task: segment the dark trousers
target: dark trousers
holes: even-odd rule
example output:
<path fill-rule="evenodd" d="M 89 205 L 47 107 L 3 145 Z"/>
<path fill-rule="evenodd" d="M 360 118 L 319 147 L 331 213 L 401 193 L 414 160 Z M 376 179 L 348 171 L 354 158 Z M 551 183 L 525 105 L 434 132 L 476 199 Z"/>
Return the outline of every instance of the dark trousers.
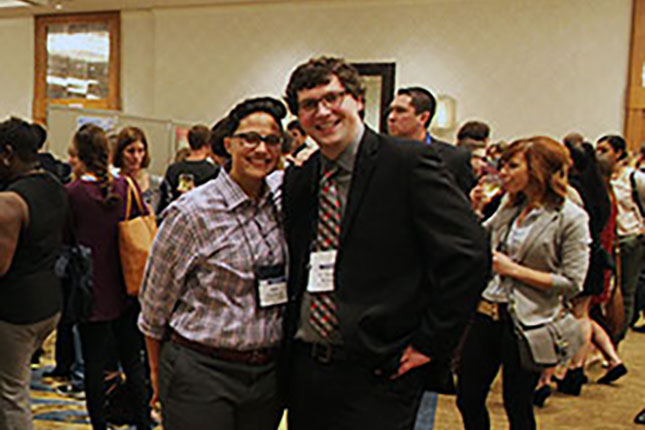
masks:
<path fill-rule="evenodd" d="M 325 364 L 312 357 L 309 350 L 304 344 L 296 342 L 293 347 L 292 362 L 289 369 L 288 422 L 288 430 L 354 430 L 359 429 L 382 430 L 409 430 L 413 428 L 423 389 L 424 368 L 416 368 L 394 380 L 351 360 L 333 360 L 329 363 Z"/>
<path fill-rule="evenodd" d="M 486 399 L 499 368 L 502 364 L 503 390 L 503 399 L 511 430 L 532 430 L 536 428 L 532 402 L 532 396 L 541 373 L 527 372 L 520 366 L 519 353 L 511 320 L 495 321 L 481 313 L 475 313 L 464 342 L 458 372 L 457 404 L 462 416 L 466 430 L 490 430 L 489 416 L 486 407 Z"/>
<path fill-rule="evenodd" d="M 83 358 L 85 363 L 85 380 L 86 402 L 93 430 L 105 430 L 107 427 L 104 408 L 105 398 L 104 374 L 106 367 L 106 363 L 110 355 L 111 338 L 115 340 L 116 348 L 120 363 L 126 376 L 127 391 L 130 396 L 130 403 L 136 412 L 136 422 L 137 430 L 148 430 L 149 424 L 145 378 L 145 373 L 143 349 L 143 338 L 136 325 L 139 307 L 132 304 L 118 319 L 110 321 L 79 323 L 79 328 Z"/>
<path fill-rule="evenodd" d="M 68 322 L 61 319 L 56 328 L 55 357 L 55 368 L 62 373 L 71 374 L 71 369 L 74 362 L 74 346 L 73 323 Z"/>
<path fill-rule="evenodd" d="M 624 322 L 623 327 L 618 334 L 618 340 L 623 341 L 629 326 L 635 313 L 635 302 L 638 280 L 643 262 L 643 236 L 637 236 L 619 237 L 620 257 L 621 271 L 620 286 L 623 298 L 624 312 Z"/>
<path fill-rule="evenodd" d="M 159 394 L 162 407 L 162 426 L 166 430 L 274 430 L 278 428 L 283 410 L 283 404 L 278 393 L 278 380 L 275 362 L 259 365 L 254 365 L 222 360 L 168 341 L 162 344 L 159 367 Z"/>

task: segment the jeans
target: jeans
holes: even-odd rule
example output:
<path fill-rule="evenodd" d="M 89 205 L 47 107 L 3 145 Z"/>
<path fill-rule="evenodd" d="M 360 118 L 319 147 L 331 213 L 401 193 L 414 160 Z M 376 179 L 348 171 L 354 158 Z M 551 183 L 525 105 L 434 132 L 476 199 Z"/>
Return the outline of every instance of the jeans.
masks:
<path fill-rule="evenodd" d="M 414 430 L 433 430 L 435 417 L 437 408 L 438 397 L 438 393 L 430 391 L 423 392 L 423 394 L 417 415 Z"/>

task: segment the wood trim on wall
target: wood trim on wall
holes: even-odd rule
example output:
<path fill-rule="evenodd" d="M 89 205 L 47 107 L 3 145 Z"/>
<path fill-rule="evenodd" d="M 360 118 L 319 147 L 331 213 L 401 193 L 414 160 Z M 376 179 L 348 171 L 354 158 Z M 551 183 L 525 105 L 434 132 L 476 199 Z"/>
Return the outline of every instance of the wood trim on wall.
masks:
<path fill-rule="evenodd" d="M 81 104 L 86 108 L 109 109 L 117 110 L 121 108 L 120 81 L 121 60 L 120 29 L 120 12 L 104 12 L 102 13 L 91 13 L 44 15 L 35 17 L 35 50 L 34 97 L 32 107 L 32 113 L 34 121 L 46 124 L 47 103 L 58 104 Z M 107 22 L 110 39 L 110 53 L 108 73 L 108 98 L 99 100 L 71 99 L 49 100 L 46 97 L 47 59 L 47 26 L 53 24 L 89 23 L 87 22 Z"/>
<path fill-rule="evenodd" d="M 632 151 L 639 151 L 641 143 L 645 142 L 645 128 L 643 123 L 645 120 L 645 88 L 643 80 L 643 66 L 645 63 L 645 0 L 633 0 L 632 19 L 632 30 L 630 48 L 630 56 L 628 84 L 626 95 L 626 110 L 624 132 L 628 147 Z"/>
<path fill-rule="evenodd" d="M 394 97 L 395 71 L 396 67 L 395 63 L 352 63 L 352 64 L 362 76 L 379 76 L 382 82 L 381 87 L 380 113 L 379 124 L 379 131 L 382 133 L 387 133 L 387 117 L 386 113 L 388 108 Z"/>

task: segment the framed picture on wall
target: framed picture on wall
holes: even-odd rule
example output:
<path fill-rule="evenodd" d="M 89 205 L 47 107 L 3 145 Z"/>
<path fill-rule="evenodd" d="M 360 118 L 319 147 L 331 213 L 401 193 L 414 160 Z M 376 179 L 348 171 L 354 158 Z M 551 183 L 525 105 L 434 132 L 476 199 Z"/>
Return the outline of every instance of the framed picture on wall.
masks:
<path fill-rule="evenodd" d="M 387 110 L 389 105 L 393 99 L 394 95 L 395 63 L 352 63 L 362 77 L 366 88 L 365 101 L 365 121 L 370 127 L 383 133 L 387 133 Z"/>

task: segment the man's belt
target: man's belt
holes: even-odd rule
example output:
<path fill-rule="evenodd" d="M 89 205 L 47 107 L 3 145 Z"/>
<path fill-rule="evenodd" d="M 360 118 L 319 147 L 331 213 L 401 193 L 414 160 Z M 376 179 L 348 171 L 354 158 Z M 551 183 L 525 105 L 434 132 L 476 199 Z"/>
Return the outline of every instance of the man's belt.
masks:
<path fill-rule="evenodd" d="M 347 353 L 343 347 L 326 343 L 311 343 L 299 341 L 295 341 L 295 347 L 301 350 L 308 356 L 320 363 L 326 364 L 341 361 L 346 361 L 348 357 Z"/>
<path fill-rule="evenodd" d="M 219 348 L 209 346 L 190 340 L 180 335 L 176 332 L 172 330 L 171 337 L 171 341 L 176 344 L 180 345 L 199 353 L 218 359 L 231 362 L 236 362 L 251 365 L 263 365 L 275 360 L 278 355 L 278 348 L 264 348 L 246 351 L 242 351 Z"/>

